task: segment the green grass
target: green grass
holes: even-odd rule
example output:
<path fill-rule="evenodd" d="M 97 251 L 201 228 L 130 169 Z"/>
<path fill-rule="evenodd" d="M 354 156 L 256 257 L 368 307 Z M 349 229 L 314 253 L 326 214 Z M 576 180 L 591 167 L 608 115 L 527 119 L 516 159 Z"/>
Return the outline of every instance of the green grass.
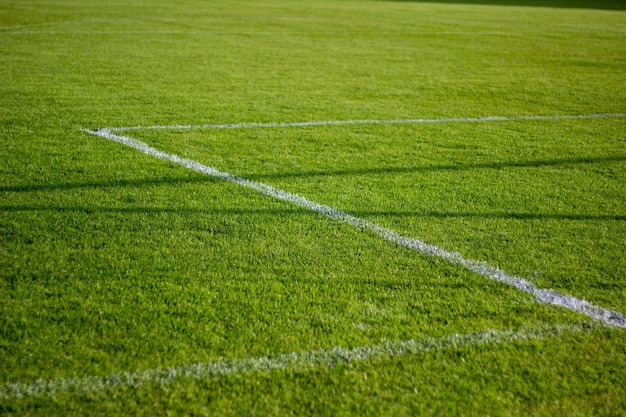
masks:
<path fill-rule="evenodd" d="M 546 2 L 240 1 L 30 2 L 8 0 L 0 6 L 0 384 L 93 376 L 227 359 L 241 359 L 422 338 L 588 321 L 583 315 L 535 302 L 531 297 L 436 258 L 424 256 L 312 212 L 148 156 L 80 130 L 101 127 L 256 122 L 626 113 L 626 14 L 622 2 Z M 329 126 L 219 130 L 138 130 L 124 133 L 160 149 L 283 189 L 529 279 L 536 284 L 626 313 L 626 140 L 626 118 L 426 124 Z M 75 394 L 0 399 L 0 412 L 10 415 L 132 414 L 499 415 L 621 415 L 626 407 L 626 334 L 623 329 L 599 328 L 555 338 L 463 347 L 321 367 L 240 374 Z"/>

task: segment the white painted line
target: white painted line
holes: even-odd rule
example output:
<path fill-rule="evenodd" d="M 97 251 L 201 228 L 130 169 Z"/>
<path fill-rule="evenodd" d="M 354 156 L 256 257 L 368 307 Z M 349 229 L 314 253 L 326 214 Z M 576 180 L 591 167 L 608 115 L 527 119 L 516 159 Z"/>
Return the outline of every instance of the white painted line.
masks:
<path fill-rule="evenodd" d="M 8 26 L 0 27 L 0 31 L 5 31 L 22 29 L 33 28 L 62 26 L 77 25 L 92 23 L 101 22 L 106 22 L 105 20 L 99 19 L 85 19 L 87 20 L 73 21 L 66 21 L 46 22 L 42 22 L 30 24 Z"/>
<path fill-rule="evenodd" d="M 341 37 L 365 35 L 369 37 L 376 36 L 413 36 L 417 37 L 426 36 L 462 36 L 466 37 L 475 36 L 497 36 L 512 37 L 521 35 L 508 32 L 454 32 L 450 31 L 434 32 L 370 32 L 326 31 L 320 32 L 314 31 L 306 32 L 284 31 L 222 31 L 200 30 L 160 30 L 156 29 L 136 30 L 31 30 L 26 29 L 18 30 L 8 30 L 13 28 L 0 28 L 0 34 L 17 35 L 72 35 L 81 34 L 81 35 L 122 34 L 203 34 L 213 36 L 248 36 L 252 35 L 261 36 L 297 36 L 304 37 L 313 35 L 324 36 L 337 36 Z M 30 26 L 23 26 L 26 28 Z"/>
<path fill-rule="evenodd" d="M 210 32 L 179 30 L 90 30 L 68 31 L 46 31 L 36 30 L 10 31 L 4 31 L 0 30 L 0 34 L 15 35 L 109 35 L 142 34 L 200 34 L 205 33 L 210 34 Z"/>
<path fill-rule="evenodd" d="M 55 396 L 59 394 L 82 394 L 119 387 L 138 387 L 148 384 L 168 384 L 183 378 L 205 379 L 212 377 L 246 373 L 267 372 L 282 370 L 304 370 L 316 367 L 330 367 L 346 363 L 418 354 L 425 352 L 449 349 L 459 349 L 470 346 L 494 343 L 521 342 L 531 340 L 563 336 L 597 328 L 592 323 L 585 324 L 569 324 L 541 326 L 516 330 L 489 330 L 482 332 L 466 334 L 456 334 L 440 338 L 425 338 L 394 342 L 388 342 L 367 346 L 351 348 L 334 347 L 330 349 L 280 355 L 272 357 L 262 357 L 243 359 L 222 359 L 210 362 L 192 364 L 175 367 L 150 369 L 131 372 L 116 373 L 105 376 L 94 376 L 66 379 L 38 380 L 32 384 L 10 383 L 0 387 L 0 399 L 7 399 L 37 396 Z"/>
<path fill-rule="evenodd" d="M 164 160 L 174 162 L 194 171 L 212 176 L 254 190 L 271 197 L 290 202 L 296 205 L 324 215 L 334 220 L 352 225 L 358 229 L 370 231 L 382 238 L 423 254 L 439 257 L 453 264 L 459 265 L 473 272 L 501 283 L 509 285 L 523 292 L 533 295 L 538 301 L 568 309 L 588 316 L 609 325 L 626 328 L 626 316 L 618 312 L 604 308 L 583 300 L 548 289 L 539 288 L 531 282 L 523 278 L 509 274 L 497 268 L 475 260 L 464 258 L 460 253 L 448 251 L 435 245 L 429 244 L 417 239 L 403 236 L 397 232 L 361 218 L 356 217 L 337 209 L 311 201 L 301 196 L 254 181 L 223 172 L 195 161 L 161 151 L 142 142 L 129 137 L 115 134 L 109 129 L 85 130 L 84 131 L 125 145 L 151 156 Z"/>
<path fill-rule="evenodd" d="M 469 122 L 517 121 L 565 120 L 572 119 L 591 119 L 622 118 L 626 117 L 626 113 L 605 113 L 601 114 L 559 115 L 527 116 L 492 116 L 469 118 L 425 118 L 381 120 L 375 119 L 347 120 L 310 121 L 306 122 L 276 122 L 262 123 L 258 122 L 244 123 L 220 124 L 186 125 L 163 125 L 149 126 L 115 127 L 105 129 L 111 132 L 120 132 L 136 130 L 187 130 L 210 129 L 232 129 L 255 128 L 276 128 L 299 127 L 328 126 L 355 125 L 375 125 L 398 124 L 423 124 L 446 123 Z"/>
<path fill-rule="evenodd" d="M 59 30 L 27 29 L 33 27 L 43 27 L 45 24 L 4 27 L 0 28 L 0 34 L 11 35 L 100 35 L 133 34 L 178 34 L 220 36 L 282 36 L 305 37 L 314 35 L 339 37 L 352 36 L 382 37 L 405 36 L 419 37 L 446 36 L 454 37 L 458 36 L 467 37 L 504 37 L 509 38 L 522 36 L 526 35 L 521 32 L 514 33 L 510 32 L 484 31 L 466 31 L 400 32 L 330 31 L 243 31 L 184 30 L 153 29 L 119 30 Z M 613 37 L 625 37 L 626 33 L 615 32 L 598 34 L 600 38 Z M 89 22 L 69 22 L 65 24 L 80 24 Z M 567 34 L 556 34 L 552 36 L 571 36 Z"/>

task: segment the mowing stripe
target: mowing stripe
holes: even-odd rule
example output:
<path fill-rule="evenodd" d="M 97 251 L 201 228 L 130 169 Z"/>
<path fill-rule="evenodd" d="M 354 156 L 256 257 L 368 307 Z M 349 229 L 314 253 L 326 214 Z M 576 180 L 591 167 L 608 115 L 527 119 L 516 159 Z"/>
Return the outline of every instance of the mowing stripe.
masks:
<path fill-rule="evenodd" d="M 116 127 L 105 129 L 111 132 L 119 132 L 135 130 L 177 130 L 200 129 L 231 129 L 254 128 L 274 128 L 297 127 L 326 126 L 354 125 L 397 124 L 421 124 L 444 123 L 467 122 L 515 121 L 565 120 L 570 119 L 592 119 L 621 118 L 626 117 L 626 113 L 606 113 L 600 114 L 561 115 L 525 116 L 492 116 L 469 118 L 426 118 L 381 120 L 373 119 L 351 120 L 335 120 L 319 121 L 297 122 L 279 122 L 261 123 L 257 122 L 245 123 L 221 124 L 189 125 L 162 125 L 150 126 Z"/>
<path fill-rule="evenodd" d="M 202 379 L 211 377 L 245 373 L 268 372 L 279 370 L 304 370 L 316 367 L 330 367 L 341 364 L 380 358 L 386 358 L 447 349 L 460 349 L 468 346 L 495 343 L 517 342 L 561 336 L 591 330 L 598 327 L 592 323 L 547 325 L 515 330 L 489 330 L 476 333 L 456 334 L 439 338 L 425 338 L 394 342 L 388 342 L 367 346 L 351 348 L 334 347 L 330 349 L 280 355 L 272 357 L 262 357 L 230 360 L 222 359 L 211 362 L 198 363 L 175 367 L 150 369 L 131 372 L 116 373 L 105 376 L 92 376 L 68 379 L 39 380 L 31 384 L 11 383 L 0 386 L 0 399 L 22 398 L 36 396 L 54 396 L 58 394 L 80 394 L 120 387 L 137 387 L 149 384 L 168 384 L 182 378 Z"/>
<path fill-rule="evenodd" d="M 417 239 L 403 236 L 395 231 L 361 218 L 356 217 L 340 210 L 308 200 L 304 197 L 261 183 L 223 172 L 195 161 L 161 151 L 142 142 L 129 137 L 115 134 L 109 129 L 85 130 L 84 131 L 125 145 L 154 157 L 179 164 L 189 169 L 249 188 L 271 197 L 289 202 L 301 207 L 317 212 L 337 221 L 349 224 L 358 229 L 370 231 L 382 238 L 423 254 L 439 257 L 451 263 L 459 265 L 473 272 L 504 284 L 512 286 L 521 291 L 532 295 L 539 301 L 568 309 L 588 316 L 609 325 L 626 328 L 626 316 L 618 312 L 610 310 L 571 296 L 559 293 L 550 289 L 544 289 L 523 278 L 509 274 L 497 268 L 478 261 L 465 258 L 460 253 L 448 251 L 435 245 L 429 244 Z"/>

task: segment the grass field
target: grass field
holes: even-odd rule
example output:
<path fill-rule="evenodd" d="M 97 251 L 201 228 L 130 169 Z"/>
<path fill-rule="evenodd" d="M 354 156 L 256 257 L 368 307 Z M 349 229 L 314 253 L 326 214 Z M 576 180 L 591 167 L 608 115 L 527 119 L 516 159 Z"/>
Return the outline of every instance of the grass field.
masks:
<path fill-rule="evenodd" d="M 626 415 L 626 2 L 545 0 L 407 1 L 325 0 L 205 1 L 3 0 L 0 13 L 0 415 L 46 415 Z"/>

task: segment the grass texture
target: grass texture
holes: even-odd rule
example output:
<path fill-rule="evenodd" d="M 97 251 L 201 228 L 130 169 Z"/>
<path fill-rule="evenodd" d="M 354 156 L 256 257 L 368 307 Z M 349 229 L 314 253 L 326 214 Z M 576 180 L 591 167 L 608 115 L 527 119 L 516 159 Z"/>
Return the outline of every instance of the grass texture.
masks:
<path fill-rule="evenodd" d="M 134 151 L 83 130 L 108 127 L 323 121 L 626 114 L 626 8 L 621 1 L 367 1 L 359 0 L 175 1 L 6 1 L 0 6 L 0 392 L 10 385 L 79 379 L 197 364 L 372 346 L 409 340 L 445 340 L 451 336 L 559 326 L 582 326 L 582 331 L 495 343 L 469 344 L 325 365 L 254 371 L 72 392 L 0 397 L 0 414 L 15 415 L 620 415 L 626 407 L 626 330 L 594 324 L 578 313 L 537 302 L 530 296 L 439 259 L 420 254 L 308 210 Z M 123 133 L 158 149 L 297 194 L 522 277 L 538 285 L 624 313 L 626 309 L 626 117 L 597 118 L 216 129 L 137 129 Z"/>

